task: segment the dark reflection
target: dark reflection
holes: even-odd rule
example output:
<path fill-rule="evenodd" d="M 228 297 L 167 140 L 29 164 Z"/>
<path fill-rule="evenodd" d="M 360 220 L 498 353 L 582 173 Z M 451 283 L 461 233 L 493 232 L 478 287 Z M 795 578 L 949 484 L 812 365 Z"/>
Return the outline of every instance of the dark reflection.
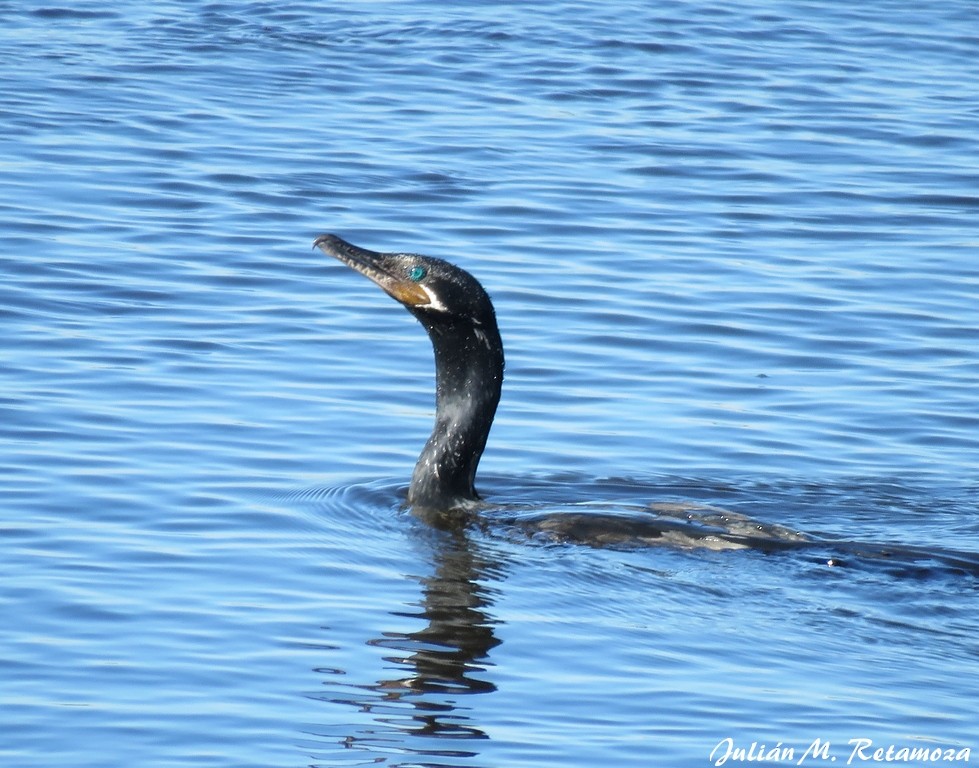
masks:
<path fill-rule="evenodd" d="M 390 651 L 383 658 L 395 674 L 370 684 L 348 684 L 335 695 L 323 697 L 335 703 L 343 703 L 370 715 L 374 725 L 351 728 L 346 734 L 334 733 L 345 748 L 385 754 L 386 765 L 401 765 L 401 761 L 390 762 L 391 754 L 403 754 L 410 765 L 474 767 L 470 759 L 479 755 L 467 742 L 489 738 L 473 719 L 464 697 L 496 691 L 496 686 L 484 678 L 489 651 L 499 644 L 487 612 L 492 592 L 481 583 L 493 565 L 479 556 L 464 531 L 440 532 L 433 575 L 420 579 L 423 593 L 419 611 L 395 612 L 391 615 L 422 620 L 425 626 L 411 633 L 387 632 L 367 644 Z M 336 686 L 335 678 L 327 685 Z"/>

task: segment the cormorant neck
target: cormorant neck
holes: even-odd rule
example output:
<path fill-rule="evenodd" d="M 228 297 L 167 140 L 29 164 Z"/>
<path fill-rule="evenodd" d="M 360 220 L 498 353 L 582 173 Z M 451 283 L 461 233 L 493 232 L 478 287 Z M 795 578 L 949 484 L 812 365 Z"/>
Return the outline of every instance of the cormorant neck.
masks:
<path fill-rule="evenodd" d="M 479 498 L 474 486 L 475 475 L 500 398 L 504 365 L 503 347 L 494 315 L 484 316 L 481 321 L 418 311 L 413 313 L 427 329 L 434 348 L 436 372 L 436 416 L 433 431 L 416 464 L 408 494 L 408 502 L 415 510 L 443 512 L 472 506 Z"/>

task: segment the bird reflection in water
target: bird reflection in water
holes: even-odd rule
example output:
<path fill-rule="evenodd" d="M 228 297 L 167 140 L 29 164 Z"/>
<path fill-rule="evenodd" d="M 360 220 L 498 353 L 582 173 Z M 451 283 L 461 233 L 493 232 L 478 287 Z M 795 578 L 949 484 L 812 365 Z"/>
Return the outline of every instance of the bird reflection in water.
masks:
<path fill-rule="evenodd" d="M 464 746 L 464 742 L 487 739 L 487 734 L 472 720 L 471 709 L 460 701 L 468 695 L 494 692 L 497 686 L 480 676 L 488 665 L 486 660 L 491 650 L 500 643 L 493 630 L 493 621 L 488 614 L 492 592 L 483 582 L 499 567 L 477 554 L 463 530 L 440 533 L 434 555 L 434 574 L 420 579 L 423 595 L 417 612 L 393 612 L 393 616 L 419 619 L 426 624 L 415 632 L 387 632 L 367 644 L 393 652 L 383 657 L 398 673 L 372 684 L 355 684 L 332 696 L 317 697 L 351 706 L 372 716 L 374 725 L 354 727 L 347 734 L 336 734 L 346 748 L 389 755 L 393 752 L 439 758 L 438 766 L 452 766 L 445 759 L 462 759 L 469 768 L 478 752 Z M 414 738 L 431 739 L 431 742 L 415 742 Z M 335 679 L 326 684 L 336 686 Z"/>

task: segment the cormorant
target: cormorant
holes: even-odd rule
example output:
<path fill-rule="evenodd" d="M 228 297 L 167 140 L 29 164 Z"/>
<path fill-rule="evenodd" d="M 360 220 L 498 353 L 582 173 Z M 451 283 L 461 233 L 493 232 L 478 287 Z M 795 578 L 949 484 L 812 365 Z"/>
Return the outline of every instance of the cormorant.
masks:
<path fill-rule="evenodd" d="M 406 500 L 416 513 L 441 517 L 474 508 L 480 499 L 474 487 L 474 478 L 500 398 L 504 367 L 504 352 L 492 302 L 481 284 L 469 272 L 441 259 L 409 253 L 380 253 L 360 248 L 330 233 L 316 238 L 314 246 L 367 277 L 402 304 L 426 328 L 434 349 L 436 373 L 436 412 L 434 428 L 416 464 Z"/>
<path fill-rule="evenodd" d="M 313 245 L 364 275 L 407 308 L 426 327 L 434 348 L 436 369 L 436 423 L 414 469 L 407 500 L 414 512 L 433 524 L 450 527 L 467 522 L 480 501 L 474 486 L 474 478 L 500 398 L 505 358 L 492 302 L 480 283 L 470 273 L 441 259 L 408 253 L 380 253 L 357 247 L 330 233 L 317 238 Z M 979 559 L 974 553 L 939 552 L 918 548 L 818 539 L 776 524 L 758 522 L 741 514 L 700 504 L 661 503 L 649 505 L 640 516 L 597 511 L 553 513 L 545 509 L 541 514 L 521 517 L 524 524 L 538 534 L 600 546 L 655 544 L 716 549 L 754 548 L 763 551 L 831 549 L 863 559 L 887 559 L 891 566 L 900 555 L 909 563 L 926 558 L 979 575 Z M 832 566 L 841 562 L 835 557 L 826 563 Z"/>

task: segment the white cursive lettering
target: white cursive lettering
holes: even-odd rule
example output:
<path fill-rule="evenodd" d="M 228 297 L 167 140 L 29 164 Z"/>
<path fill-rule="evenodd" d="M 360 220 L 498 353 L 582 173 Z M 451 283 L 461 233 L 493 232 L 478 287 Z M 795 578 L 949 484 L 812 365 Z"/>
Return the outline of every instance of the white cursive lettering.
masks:
<path fill-rule="evenodd" d="M 829 753 L 830 745 L 829 741 L 824 742 L 817 737 L 809 746 L 796 765 L 802 765 L 809 757 L 825 760 L 835 760 L 835 757 L 831 757 Z"/>
<path fill-rule="evenodd" d="M 730 760 L 737 762 L 764 762 L 769 761 L 780 762 L 793 760 L 795 756 L 795 748 L 783 746 L 781 741 L 771 747 L 753 741 L 748 748 L 736 746 L 732 738 L 726 738 L 718 742 L 711 752 L 709 758 L 714 766 L 722 766 Z"/>
<path fill-rule="evenodd" d="M 969 762 L 971 755 L 970 747 L 957 749 L 945 747 L 914 747 L 890 745 L 883 747 L 874 748 L 872 739 L 856 738 L 847 742 L 853 747 L 846 765 L 851 765 L 857 760 L 864 762 L 900 762 L 917 764 L 935 762 Z"/>

